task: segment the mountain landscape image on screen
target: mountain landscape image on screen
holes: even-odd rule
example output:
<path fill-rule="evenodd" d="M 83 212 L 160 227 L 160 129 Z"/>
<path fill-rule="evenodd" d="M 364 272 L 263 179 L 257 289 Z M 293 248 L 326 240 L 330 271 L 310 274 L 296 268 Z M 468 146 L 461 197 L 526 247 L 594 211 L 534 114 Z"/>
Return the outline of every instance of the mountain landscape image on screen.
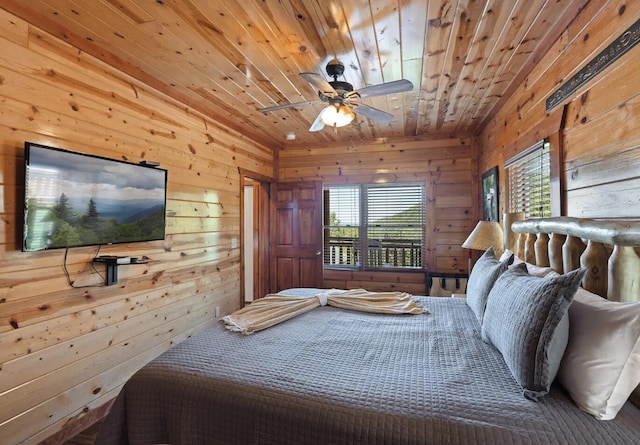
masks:
<path fill-rule="evenodd" d="M 28 247 L 33 250 L 48 248 L 117 243 L 159 239 L 164 238 L 164 217 L 165 207 L 163 201 L 138 200 L 130 201 L 105 200 L 102 204 L 99 200 L 89 199 L 84 210 L 70 204 L 69 198 L 64 192 L 54 204 L 43 202 L 32 199 L 28 201 L 28 220 L 27 227 L 31 230 L 27 235 Z"/>
<path fill-rule="evenodd" d="M 23 248 L 27 251 L 82 246 L 158 240 L 165 238 L 166 185 L 166 170 L 146 167 L 135 164 L 81 154 L 33 144 L 29 146 L 26 179 L 24 241 Z"/>

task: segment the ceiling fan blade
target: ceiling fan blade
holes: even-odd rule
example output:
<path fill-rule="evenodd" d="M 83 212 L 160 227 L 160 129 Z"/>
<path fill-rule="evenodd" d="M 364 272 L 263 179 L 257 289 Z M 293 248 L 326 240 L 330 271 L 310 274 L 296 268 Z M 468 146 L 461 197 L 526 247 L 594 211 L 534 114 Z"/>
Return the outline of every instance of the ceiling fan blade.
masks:
<path fill-rule="evenodd" d="M 318 74 L 314 73 L 309 73 L 305 72 L 299 74 L 320 92 L 325 95 L 332 98 L 338 96 L 337 92 L 329 83 L 326 79 Z"/>
<path fill-rule="evenodd" d="M 395 117 L 391 114 L 381 110 L 364 104 L 360 104 L 352 103 L 354 105 L 356 113 L 382 123 L 387 123 L 391 121 Z"/>
<path fill-rule="evenodd" d="M 285 104 L 281 105 L 263 108 L 262 108 L 257 111 L 263 112 L 267 112 L 284 109 L 291 108 L 293 108 L 305 106 L 315 103 L 315 101 L 304 101 L 306 102 L 301 102 Z"/>
<path fill-rule="evenodd" d="M 413 84 L 409 80 L 404 79 L 376 85 L 369 86 L 358 90 L 357 92 L 361 98 L 371 97 L 384 95 L 388 94 L 404 92 L 411 91 L 413 88 Z"/>
<path fill-rule="evenodd" d="M 325 126 L 321 121 L 321 118 L 324 111 L 324 108 L 318 115 L 313 123 L 309 129 L 310 132 L 314 132 L 322 130 Z"/>

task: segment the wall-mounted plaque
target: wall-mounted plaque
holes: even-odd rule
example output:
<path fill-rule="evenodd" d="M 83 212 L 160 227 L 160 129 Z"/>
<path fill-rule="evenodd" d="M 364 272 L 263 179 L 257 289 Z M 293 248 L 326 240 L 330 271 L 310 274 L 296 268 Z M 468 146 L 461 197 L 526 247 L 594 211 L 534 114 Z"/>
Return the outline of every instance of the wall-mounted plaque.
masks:
<path fill-rule="evenodd" d="M 640 19 L 629 28 L 606 48 L 596 56 L 570 79 L 566 82 L 557 90 L 546 99 L 546 111 L 549 111 L 569 97 L 582 86 L 612 63 L 623 55 L 637 44 L 640 40 Z"/>

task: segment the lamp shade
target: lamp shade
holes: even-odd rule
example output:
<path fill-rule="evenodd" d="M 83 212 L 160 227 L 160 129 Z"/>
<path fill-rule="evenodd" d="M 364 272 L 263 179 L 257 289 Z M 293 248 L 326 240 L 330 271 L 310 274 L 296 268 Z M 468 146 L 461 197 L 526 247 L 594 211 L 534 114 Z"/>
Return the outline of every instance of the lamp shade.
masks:
<path fill-rule="evenodd" d="M 503 232 L 499 223 L 495 221 L 479 221 L 474 229 L 462 245 L 463 248 L 478 250 L 485 250 L 492 246 L 498 255 L 503 251 Z"/>

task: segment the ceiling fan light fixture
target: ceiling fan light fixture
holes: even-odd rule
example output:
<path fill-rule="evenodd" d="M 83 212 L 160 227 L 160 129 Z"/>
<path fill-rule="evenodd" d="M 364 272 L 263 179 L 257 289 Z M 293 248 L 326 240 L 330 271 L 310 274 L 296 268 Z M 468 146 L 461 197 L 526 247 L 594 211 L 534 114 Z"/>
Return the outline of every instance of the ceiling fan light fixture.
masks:
<path fill-rule="evenodd" d="M 376 121 L 381 124 L 388 124 L 394 120 L 393 114 L 373 107 L 360 102 L 360 99 L 388 95 L 394 95 L 391 100 L 397 100 L 396 93 L 408 92 L 413 90 L 413 85 L 409 80 L 403 79 L 365 87 L 359 90 L 354 90 L 353 85 L 346 81 L 337 81 L 338 77 L 344 74 L 344 64 L 335 58 L 326 65 L 326 73 L 334 79 L 328 82 L 322 75 L 312 72 L 299 73 L 307 82 L 317 90 L 320 101 L 328 105 L 319 112 L 309 129 L 310 133 L 322 130 L 326 126 L 332 126 L 337 133 L 337 128 L 345 126 L 354 120 L 356 112 L 365 118 Z M 314 101 L 289 103 L 258 109 L 263 113 L 290 108 L 296 108 L 314 103 Z"/>
<path fill-rule="evenodd" d="M 355 117 L 355 113 L 348 107 L 344 105 L 339 106 L 333 104 L 328 106 L 322 111 L 321 122 L 325 125 L 335 127 L 342 127 L 347 125 L 352 122 Z"/>

